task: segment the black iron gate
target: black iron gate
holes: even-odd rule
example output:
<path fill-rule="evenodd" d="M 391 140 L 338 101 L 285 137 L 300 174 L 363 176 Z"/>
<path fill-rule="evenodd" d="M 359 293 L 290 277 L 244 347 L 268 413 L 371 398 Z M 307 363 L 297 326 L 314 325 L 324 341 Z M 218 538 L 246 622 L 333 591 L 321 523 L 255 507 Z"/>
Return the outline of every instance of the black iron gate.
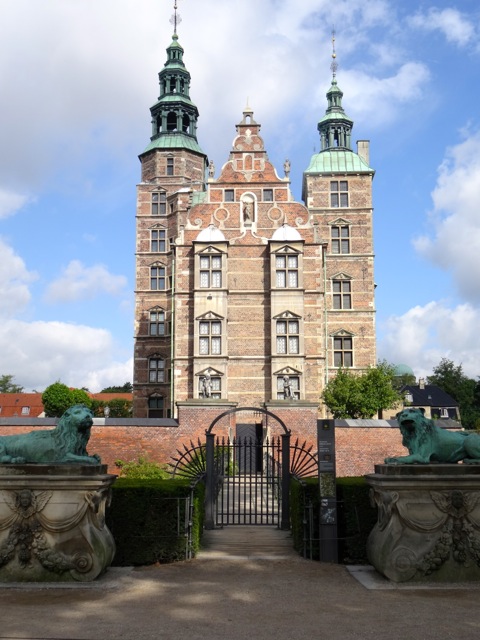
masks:
<path fill-rule="evenodd" d="M 247 407 L 233 409 L 220 414 L 212 423 L 206 433 L 206 443 L 198 440 L 197 444 L 183 445 L 183 450 L 177 450 L 178 457 L 172 459 L 173 474 L 197 481 L 202 478 L 205 482 L 205 529 L 211 529 L 228 525 L 273 525 L 285 530 L 290 529 L 290 481 L 292 477 L 297 478 L 316 476 L 318 472 L 318 458 L 305 443 L 290 443 L 290 432 L 279 417 L 264 409 Z M 224 436 L 220 438 L 213 433 L 213 427 L 225 417 L 237 412 L 248 412 L 255 419 L 251 423 L 236 423 L 236 438 Z M 275 435 L 270 438 L 263 436 L 270 430 L 257 420 L 259 416 L 272 419 L 283 431 L 282 435 Z"/>
<path fill-rule="evenodd" d="M 214 524 L 218 527 L 229 525 L 281 525 L 282 490 L 282 452 L 281 437 L 263 441 L 256 439 L 238 436 L 230 442 L 216 438 L 214 455 L 216 483 L 216 490 L 214 510 Z"/>
<path fill-rule="evenodd" d="M 206 520 L 205 525 L 206 529 L 231 525 L 275 525 L 283 529 L 289 529 L 290 448 L 290 434 L 285 434 L 267 439 L 238 436 L 231 441 L 208 433 L 206 448 Z"/>

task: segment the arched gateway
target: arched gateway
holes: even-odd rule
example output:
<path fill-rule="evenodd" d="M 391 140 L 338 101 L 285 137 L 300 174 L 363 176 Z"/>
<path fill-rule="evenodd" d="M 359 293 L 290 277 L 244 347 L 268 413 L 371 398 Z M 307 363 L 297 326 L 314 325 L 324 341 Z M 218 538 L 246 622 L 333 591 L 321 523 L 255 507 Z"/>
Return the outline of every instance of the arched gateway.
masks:
<path fill-rule="evenodd" d="M 291 433 L 282 419 L 270 411 L 256 407 L 237 407 L 219 414 L 206 430 L 206 442 L 185 447 L 176 460 L 174 473 L 192 478 L 204 478 L 206 486 L 205 528 L 210 529 L 227 525 L 275 525 L 283 529 L 289 529 L 289 494 L 291 477 L 299 477 L 316 474 L 318 469 L 317 455 L 297 441 L 292 445 L 290 437 Z M 232 420 L 232 416 L 241 414 L 243 421 Z"/>

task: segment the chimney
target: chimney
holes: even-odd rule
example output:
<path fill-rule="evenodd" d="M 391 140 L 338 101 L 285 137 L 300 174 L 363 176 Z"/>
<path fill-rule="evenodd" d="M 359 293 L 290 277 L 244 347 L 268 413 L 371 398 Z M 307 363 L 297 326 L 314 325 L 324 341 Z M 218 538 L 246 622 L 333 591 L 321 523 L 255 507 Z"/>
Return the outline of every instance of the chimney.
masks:
<path fill-rule="evenodd" d="M 360 158 L 365 161 L 368 166 L 369 164 L 369 141 L 367 140 L 360 140 L 358 141 L 357 142 L 357 153 Z"/>
<path fill-rule="evenodd" d="M 424 390 L 425 388 L 425 379 L 423 378 L 419 378 L 419 388 L 420 390 Z"/>

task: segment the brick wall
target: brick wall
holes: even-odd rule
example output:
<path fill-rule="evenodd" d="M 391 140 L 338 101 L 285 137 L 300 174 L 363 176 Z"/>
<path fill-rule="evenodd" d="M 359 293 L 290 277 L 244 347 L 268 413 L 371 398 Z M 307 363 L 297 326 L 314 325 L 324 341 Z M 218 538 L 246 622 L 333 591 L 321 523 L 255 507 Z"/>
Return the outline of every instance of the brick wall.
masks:
<path fill-rule="evenodd" d="M 134 420 L 96 419 L 92 431 L 88 449 L 90 454 L 96 453 L 100 455 L 103 463 L 108 464 L 110 473 L 119 473 L 114 461 L 120 459 L 125 461 L 136 460 L 140 455 L 159 462 L 169 462 L 171 458 L 178 455 L 177 450 L 183 451 L 183 445 L 189 447 L 191 440 L 196 444 L 198 438 L 203 443 L 205 439 L 205 430 L 219 413 L 218 409 L 205 407 L 201 416 L 197 407 L 183 407 L 183 417 L 182 428 L 174 425 L 174 421 L 142 420 L 136 426 Z M 401 436 L 399 430 L 393 427 L 336 427 L 336 456 L 338 477 L 359 476 L 373 472 L 375 464 L 382 463 L 385 457 L 407 453 L 401 442 Z M 53 419 L 23 419 L 18 418 L 9 420 L 3 418 L 0 424 L 0 436 L 24 433 L 53 427 L 55 423 Z M 307 407 L 298 412 L 298 421 L 293 423 L 288 420 L 288 416 L 276 414 L 297 428 L 292 428 L 292 441 L 298 437 L 301 443 L 306 439 L 308 444 L 315 442 L 315 434 L 311 428 L 300 433 L 300 427 L 305 427 L 309 411 Z M 226 435 L 230 428 L 234 434 L 235 415 L 231 415 L 224 418 L 214 430 L 217 435 Z M 243 420 L 241 412 L 235 416 L 238 422 Z M 225 410 L 232 408 L 225 406 Z"/>

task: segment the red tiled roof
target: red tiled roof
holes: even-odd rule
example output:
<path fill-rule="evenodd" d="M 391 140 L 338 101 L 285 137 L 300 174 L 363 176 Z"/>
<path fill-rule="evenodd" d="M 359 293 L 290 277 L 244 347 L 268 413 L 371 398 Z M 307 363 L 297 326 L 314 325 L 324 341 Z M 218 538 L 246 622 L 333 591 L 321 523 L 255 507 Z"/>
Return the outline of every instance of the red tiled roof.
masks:
<path fill-rule="evenodd" d="M 0 393 L 0 418 L 7 417 L 40 417 L 44 412 L 41 393 Z"/>
<path fill-rule="evenodd" d="M 43 406 L 41 393 L 0 393 L 0 418 L 11 417 L 43 417 L 44 410 Z M 120 399 L 133 400 L 133 393 L 90 393 L 89 396 L 93 399 L 106 403 L 116 399 Z"/>

